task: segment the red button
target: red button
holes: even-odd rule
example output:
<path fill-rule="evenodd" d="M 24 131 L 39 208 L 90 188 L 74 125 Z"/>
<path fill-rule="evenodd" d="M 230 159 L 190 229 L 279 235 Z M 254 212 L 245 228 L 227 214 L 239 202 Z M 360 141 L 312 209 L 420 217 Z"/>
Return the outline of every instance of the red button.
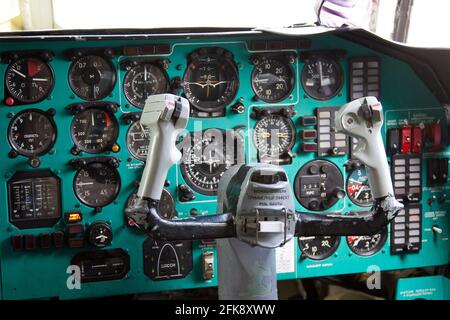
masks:
<path fill-rule="evenodd" d="M 13 106 L 15 102 L 13 98 L 9 97 L 5 99 L 5 104 L 9 106 Z"/>

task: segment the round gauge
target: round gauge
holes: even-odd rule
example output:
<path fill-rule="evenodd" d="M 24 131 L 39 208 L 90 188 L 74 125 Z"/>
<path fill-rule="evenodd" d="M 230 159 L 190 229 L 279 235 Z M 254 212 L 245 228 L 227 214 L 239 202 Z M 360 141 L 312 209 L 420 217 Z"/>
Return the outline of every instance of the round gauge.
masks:
<path fill-rule="evenodd" d="M 294 86 L 294 76 L 292 68 L 288 63 L 275 59 L 266 57 L 257 63 L 254 68 L 251 75 L 252 87 L 258 99 L 268 102 L 278 102 L 283 100 L 289 96 Z"/>
<path fill-rule="evenodd" d="M 333 254 L 337 249 L 339 245 L 340 239 L 339 237 L 327 236 L 313 236 L 309 237 L 298 237 L 298 245 L 302 253 L 302 258 L 308 258 L 314 260 L 322 260 L 327 258 Z"/>
<path fill-rule="evenodd" d="M 306 60 L 301 76 L 302 84 L 306 93 L 313 98 L 319 100 L 327 100 L 333 97 L 341 90 L 343 82 L 343 76 L 341 68 L 338 62 L 330 58 L 320 56 L 316 56 Z"/>
<path fill-rule="evenodd" d="M 91 207 L 103 207 L 110 203 L 115 199 L 119 192 L 120 186 L 120 176 L 116 169 L 110 166 L 100 162 L 91 162 L 77 172 L 74 179 L 74 190 L 77 197 L 84 204 Z"/>
<path fill-rule="evenodd" d="M 123 88 L 126 97 L 131 104 L 139 108 L 143 108 L 145 104 L 147 97 L 151 95 L 165 93 L 168 89 L 168 77 L 165 71 L 161 68 L 151 63 L 142 63 L 131 68 L 125 75 Z"/>
<path fill-rule="evenodd" d="M 113 237 L 113 232 L 110 225 L 107 222 L 103 221 L 94 221 L 89 227 L 88 233 L 88 237 L 89 241 L 93 246 L 101 248 L 110 245 L 112 241 Z"/>
<path fill-rule="evenodd" d="M 293 146 L 295 142 L 295 130 L 293 122 L 288 118 L 278 115 L 270 115 L 263 118 L 256 123 L 253 133 L 253 141 L 259 153 L 260 157 L 265 157 L 276 158 L 290 150 Z"/>
<path fill-rule="evenodd" d="M 56 126 L 53 120 L 47 114 L 42 111 L 34 109 L 20 111 L 10 122 L 8 130 L 8 136 L 9 142 L 14 150 L 18 153 L 25 156 L 39 156 L 49 151 L 55 143 L 56 137 Z"/>
<path fill-rule="evenodd" d="M 233 101 L 236 95 L 239 84 L 238 73 L 234 62 L 222 55 L 214 54 L 207 54 L 203 55 L 198 55 L 188 66 L 185 73 L 183 83 L 184 93 L 189 102 L 201 111 L 210 112 L 220 111 Z"/>
<path fill-rule="evenodd" d="M 78 60 L 74 61 L 69 70 L 69 82 L 70 86 L 76 95 L 83 99 L 91 101 L 101 99 L 110 94 L 115 84 L 116 78 L 115 70 L 112 64 L 103 57 L 95 55 L 88 55 L 79 58 Z"/>
<path fill-rule="evenodd" d="M 347 242 L 349 247 L 351 251 L 358 255 L 365 256 L 369 256 L 373 255 L 379 251 L 384 245 L 387 237 L 385 230 L 382 232 L 374 235 L 364 236 L 347 236 Z"/>
<path fill-rule="evenodd" d="M 71 125 L 71 132 L 75 145 L 81 150 L 90 153 L 101 153 L 111 148 L 115 143 L 118 136 L 118 124 L 116 119 L 113 114 L 108 111 L 103 110 L 99 108 L 88 108 L 83 111 L 75 115 Z"/>
<path fill-rule="evenodd" d="M 175 207 L 175 203 L 173 198 L 169 191 L 165 189 L 163 189 L 159 203 L 159 212 L 160 216 L 166 219 L 170 219 L 174 218 L 177 214 Z M 127 207 L 131 206 L 136 198 L 137 193 L 133 192 L 128 199 L 127 206 Z"/>
<path fill-rule="evenodd" d="M 373 202 L 371 188 L 369 184 L 368 178 L 365 167 L 362 166 L 352 171 L 348 177 L 347 182 L 347 193 L 352 202 L 360 206 L 371 206 Z"/>
<path fill-rule="evenodd" d="M 330 236 L 307 236 L 303 237 L 299 237 L 298 240 L 299 247 L 302 253 L 302 257 L 307 258 L 314 260 L 322 260 L 327 258 L 333 254 L 337 249 L 339 245 L 340 241 L 340 237 Z"/>
<path fill-rule="evenodd" d="M 227 152 L 224 141 L 226 141 L 223 131 L 217 129 L 213 130 L 209 129 L 204 132 L 203 139 L 198 139 L 194 134 L 192 140 L 192 145 L 187 147 L 183 148 L 183 155 L 180 167 L 183 177 L 189 186 L 196 191 L 202 194 L 209 195 L 213 195 L 217 194 L 218 184 L 225 171 L 237 163 L 236 151 L 231 155 Z"/>
<path fill-rule="evenodd" d="M 150 141 L 150 133 L 148 129 L 144 129 L 140 123 L 140 121 L 134 121 L 127 131 L 126 140 L 128 149 L 132 156 L 141 161 L 145 161 L 147 159 L 148 149 Z"/>
<path fill-rule="evenodd" d="M 33 57 L 26 57 L 24 58 L 20 58 L 10 64 L 6 70 L 5 81 L 6 87 L 11 97 L 22 103 L 36 103 L 46 98 L 50 93 L 54 85 L 53 73 L 49 65 L 41 59 Z"/>

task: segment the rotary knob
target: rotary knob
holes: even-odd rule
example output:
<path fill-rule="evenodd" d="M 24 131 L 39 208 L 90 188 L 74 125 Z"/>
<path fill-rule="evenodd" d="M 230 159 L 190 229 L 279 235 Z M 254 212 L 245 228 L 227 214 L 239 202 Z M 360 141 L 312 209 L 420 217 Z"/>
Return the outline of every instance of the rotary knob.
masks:
<path fill-rule="evenodd" d="M 90 243 L 94 246 L 101 248 L 111 244 L 113 237 L 113 233 L 111 227 L 107 222 L 103 221 L 96 221 L 90 225 L 88 234 L 89 240 Z"/>

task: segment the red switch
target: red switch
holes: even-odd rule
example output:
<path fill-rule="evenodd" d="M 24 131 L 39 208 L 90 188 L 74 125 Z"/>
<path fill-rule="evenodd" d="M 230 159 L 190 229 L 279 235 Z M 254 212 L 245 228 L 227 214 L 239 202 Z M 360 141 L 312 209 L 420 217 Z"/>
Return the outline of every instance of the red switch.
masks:
<path fill-rule="evenodd" d="M 417 153 L 421 153 L 422 149 L 422 129 L 419 127 L 413 127 L 412 132 L 413 130 L 413 137 L 412 152 Z"/>
<path fill-rule="evenodd" d="M 438 123 L 434 123 L 436 124 L 432 124 L 426 125 L 425 130 L 424 139 L 428 147 L 428 151 L 433 152 L 439 151 L 443 148 L 442 139 L 442 134 L 441 125 Z"/>
<path fill-rule="evenodd" d="M 401 128 L 401 152 L 403 153 L 407 153 L 411 152 L 412 138 L 412 127 L 410 126 L 406 126 Z"/>

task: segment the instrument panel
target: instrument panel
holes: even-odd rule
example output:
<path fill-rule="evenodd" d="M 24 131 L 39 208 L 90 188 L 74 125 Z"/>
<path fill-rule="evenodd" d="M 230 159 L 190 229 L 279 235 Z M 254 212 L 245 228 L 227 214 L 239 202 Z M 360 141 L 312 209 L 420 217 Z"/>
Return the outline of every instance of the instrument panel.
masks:
<path fill-rule="evenodd" d="M 406 205 L 403 214 L 377 235 L 340 237 L 301 237 L 277 250 L 277 271 L 279 280 L 362 272 L 374 264 L 385 270 L 448 264 L 448 145 L 444 110 L 433 94 L 407 63 L 382 51 L 375 50 L 331 33 L 298 37 L 269 34 L 133 39 L 97 39 L 86 42 L 64 39 L 14 41 L 2 40 L 0 72 L 0 108 L 3 163 L 0 176 L 0 205 L 4 210 L 0 218 L 1 264 L 1 295 L 3 299 L 34 298 L 79 298 L 213 286 L 217 285 L 217 259 L 214 240 L 166 242 L 152 240 L 141 233 L 124 217 L 124 207 L 133 200 L 148 151 L 149 133 L 139 123 L 140 113 L 149 95 L 167 92 L 184 95 L 191 104 L 191 117 L 187 128 L 190 134 L 178 142 L 184 152 L 181 162 L 170 169 L 160 205 L 165 218 L 212 214 L 216 213 L 218 184 L 226 169 L 237 163 L 265 162 L 284 166 L 296 197 L 296 209 L 300 211 L 345 213 L 369 210 L 372 196 L 365 168 L 351 156 L 354 141 L 334 132 L 334 115 L 340 105 L 364 95 L 376 95 L 385 108 L 384 138 L 391 164 L 395 193 Z M 79 267 L 82 290 L 69 289 L 70 266 Z"/>

